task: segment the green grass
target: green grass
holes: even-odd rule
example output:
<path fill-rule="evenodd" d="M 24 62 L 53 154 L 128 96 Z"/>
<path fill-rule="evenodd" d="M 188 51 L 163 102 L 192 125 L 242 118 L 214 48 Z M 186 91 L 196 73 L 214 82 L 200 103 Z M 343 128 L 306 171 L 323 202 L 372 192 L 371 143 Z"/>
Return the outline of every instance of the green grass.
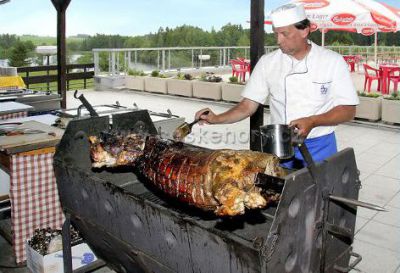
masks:
<path fill-rule="evenodd" d="M 73 90 L 77 89 L 79 90 L 84 88 L 84 81 L 82 80 L 71 80 L 69 83 L 69 88 L 66 90 Z M 42 91 L 47 91 L 47 83 L 41 83 L 37 84 L 33 84 L 29 85 L 29 89 L 33 90 Z M 49 90 L 52 91 L 57 91 L 58 89 L 57 82 L 50 82 L 49 86 Z M 89 89 L 94 87 L 94 83 L 93 79 L 87 79 L 86 82 L 86 88 Z"/>

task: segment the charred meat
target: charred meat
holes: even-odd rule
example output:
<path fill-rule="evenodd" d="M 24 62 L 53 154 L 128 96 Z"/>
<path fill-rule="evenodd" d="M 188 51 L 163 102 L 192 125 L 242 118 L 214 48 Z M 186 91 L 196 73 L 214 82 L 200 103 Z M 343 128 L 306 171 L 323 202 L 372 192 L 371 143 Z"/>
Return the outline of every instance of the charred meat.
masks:
<path fill-rule="evenodd" d="M 279 159 L 275 156 L 259 152 L 230 150 L 213 150 L 173 141 L 161 139 L 156 136 L 145 137 L 135 134 L 122 135 L 105 133 L 99 137 L 93 136 L 89 137 L 91 144 L 91 155 L 94 168 L 105 166 L 110 167 L 132 165 L 157 187 L 167 194 L 187 203 L 206 210 L 212 210 L 219 216 L 231 216 L 243 214 L 246 208 L 250 209 L 263 208 L 272 200 L 261 195 L 260 190 L 254 183 L 257 173 L 264 173 L 279 177 L 284 175 L 283 171 L 279 166 Z"/>

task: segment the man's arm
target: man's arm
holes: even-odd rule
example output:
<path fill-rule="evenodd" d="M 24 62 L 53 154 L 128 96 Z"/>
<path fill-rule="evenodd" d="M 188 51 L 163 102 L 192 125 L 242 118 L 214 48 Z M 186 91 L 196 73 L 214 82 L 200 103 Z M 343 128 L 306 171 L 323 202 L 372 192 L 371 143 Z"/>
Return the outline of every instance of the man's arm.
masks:
<path fill-rule="evenodd" d="M 291 121 L 290 126 L 295 127 L 299 129 L 298 133 L 305 138 L 309 134 L 312 129 L 319 126 L 332 126 L 348 121 L 352 120 L 355 116 L 356 106 L 350 105 L 340 105 L 335 107 L 329 111 L 323 114 L 302 118 L 295 120 Z"/>
<path fill-rule="evenodd" d="M 220 114 L 216 114 L 208 108 L 203 109 L 199 111 L 195 114 L 195 119 L 201 119 L 200 124 L 228 124 L 237 122 L 242 120 L 250 116 L 258 109 L 259 103 L 246 98 L 242 98 L 244 99 L 227 111 Z M 206 115 L 202 115 L 206 111 L 210 112 Z"/>

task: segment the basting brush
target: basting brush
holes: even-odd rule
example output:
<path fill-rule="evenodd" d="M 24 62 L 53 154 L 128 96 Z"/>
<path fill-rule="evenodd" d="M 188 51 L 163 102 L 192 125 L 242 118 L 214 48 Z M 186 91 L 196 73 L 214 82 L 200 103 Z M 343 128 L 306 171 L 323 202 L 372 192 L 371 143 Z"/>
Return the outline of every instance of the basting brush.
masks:
<path fill-rule="evenodd" d="M 199 122 L 201 120 L 200 118 L 190 123 L 185 122 L 176 128 L 173 134 L 173 138 L 176 140 L 181 140 L 191 133 L 193 125 Z M 209 112 L 210 111 L 206 111 L 201 114 L 203 115 L 207 115 Z"/>

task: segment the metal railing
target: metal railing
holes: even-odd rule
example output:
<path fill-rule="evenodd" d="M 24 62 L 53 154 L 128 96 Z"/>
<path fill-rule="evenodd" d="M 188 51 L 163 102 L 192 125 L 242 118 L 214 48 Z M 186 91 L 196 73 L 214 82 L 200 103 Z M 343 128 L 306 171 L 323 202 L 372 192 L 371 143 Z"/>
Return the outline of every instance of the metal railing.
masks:
<path fill-rule="evenodd" d="M 136 70 L 148 73 L 154 70 L 158 70 L 163 72 L 208 67 L 225 67 L 229 66 L 229 60 L 234 59 L 237 57 L 249 58 L 250 50 L 250 46 L 233 46 L 231 47 L 172 47 L 150 48 L 113 48 L 93 49 L 95 75 L 104 74 L 114 76 L 124 74 L 126 75 L 130 70 Z M 374 61 L 374 54 L 375 50 L 373 46 L 327 46 L 325 47 L 344 55 L 360 55 L 365 62 Z M 400 59 L 400 47 L 378 46 L 378 58 L 377 62 L 384 61 L 388 59 L 396 61 Z M 265 46 L 265 52 L 267 53 L 277 49 L 277 46 Z"/>
<path fill-rule="evenodd" d="M 131 48 L 93 49 L 95 69 L 95 75 L 103 74 L 116 75 L 123 73 L 127 73 L 129 69 L 138 70 L 149 72 L 154 70 L 167 71 L 192 68 L 213 67 L 224 67 L 229 65 L 229 60 L 238 57 L 249 58 L 250 48 L 246 46 L 239 47 L 177 47 L 155 48 Z M 266 47 L 267 52 L 274 50 L 277 47 Z"/>

